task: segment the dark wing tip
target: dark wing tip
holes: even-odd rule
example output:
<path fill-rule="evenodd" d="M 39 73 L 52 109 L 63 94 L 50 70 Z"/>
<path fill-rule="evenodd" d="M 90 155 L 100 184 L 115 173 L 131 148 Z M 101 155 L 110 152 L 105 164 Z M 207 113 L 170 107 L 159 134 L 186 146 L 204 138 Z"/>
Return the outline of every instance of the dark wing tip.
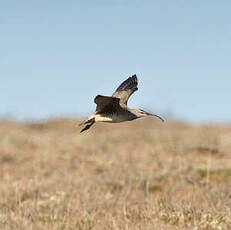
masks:
<path fill-rule="evenodd" d="M 96 101 L 100 96 L 101 95 L 96 95 L 94 99 L 94 102 L 96 102 Z"/>
<path fill-rule="evenodd" d="M 130 77 L 121 84 L 116 90 L 116 91 L 120 91 L 132 89 L 137 90 L 138 80 L 136 74 L 132 75 L 132 77 Z"/>
<path fill-rule="evenodd" d="M 136 75 L 135 73 L 134 76 L 133 74 L 131 78 L 138 83 L 138 79 Z"/>
<path fill-rule="evenodd" d="M 96 97 L 95 95 L 94 101 L 97 105 L 98 104 L 100 100 L 100 98 L 104 97 L 101 95 L 97 95 Z"/>

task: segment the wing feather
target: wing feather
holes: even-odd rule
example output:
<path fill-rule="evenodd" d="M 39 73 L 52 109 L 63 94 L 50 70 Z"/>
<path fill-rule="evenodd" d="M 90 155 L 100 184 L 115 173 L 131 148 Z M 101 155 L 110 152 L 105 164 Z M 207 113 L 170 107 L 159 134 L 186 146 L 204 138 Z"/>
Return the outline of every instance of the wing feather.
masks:
<path fill-rule="evenodd" d="M 138 80 L 136 75 L 132 75 L 134 76 L 128 78 L 128 79 L 121 83 L 121 84 L 116 90 L 113 94 L 112 97 L 118 98 L 120 99 L 120 103 L 122 106 L 126 106 L 129 98 L 136 90 L 138 90 L 137 86 L 138 84 Z"/>
<path fill-rule="evenodd" d="M 120 100 L 119 98 L 111 97 L 107 96 L 97 95 L 94 100 L 94 101 L 97 105 L 96 109 L 96 113 L 101 113 L 109 114 L 116 113 L 120 108 L 119 102 Z"/>

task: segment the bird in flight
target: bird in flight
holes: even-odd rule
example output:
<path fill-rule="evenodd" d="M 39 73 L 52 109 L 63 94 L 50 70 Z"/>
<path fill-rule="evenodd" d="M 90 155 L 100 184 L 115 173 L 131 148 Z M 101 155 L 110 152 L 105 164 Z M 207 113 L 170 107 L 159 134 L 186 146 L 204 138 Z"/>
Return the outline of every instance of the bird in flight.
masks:
<path fill-rule="evenodd" d="M 127 121 L 131 121 L 138 118 L 150 116 L 154 116 L 158 118 L 163 122 L 165 122 L 163 118 L 155 114 L 152 114 L 140 109 L 132 109 L 127 107 L 127 102 L 130 96 L 137 90 L 138 80 L 136 75 L 134 75 L 123 82 L 121 84 L 115 91 L 112 96 L 107 96 L 97 95 L 94 100 L 96 105 L 96 110 L 94 114 L 80 124 L 81 125 L 85 125 L 85 127 L 80 131 L 81 133 L 85 131 L 91 127 L 95 122 L 106 122 L 115 123 Z"/>

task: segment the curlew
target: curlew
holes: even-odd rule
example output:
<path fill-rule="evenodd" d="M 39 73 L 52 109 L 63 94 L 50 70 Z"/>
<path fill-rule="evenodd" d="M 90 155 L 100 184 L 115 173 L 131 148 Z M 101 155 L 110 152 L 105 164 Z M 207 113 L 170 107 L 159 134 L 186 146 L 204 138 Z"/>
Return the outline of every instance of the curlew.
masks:
<path fill-rule="evenodd" d="M 115 123 L 127 121 L 131 121 L 138 118 L 150 116 L 154 116 L 158 118 L 163 122 L 165 122 L 163 118 L 155 114 L 149 113 L 141 109 L 132 109 L 127 107 L 127 102 L 130 96 L 137 90 L 138 80 L 136 75 L 134 75 L 123 82 L 115 91 L 112 96 L 107 96 L 97 95 L 94 100 L 96 104 L 96 110 L 94 114 L 90 116 L 87 120 L 83 121 L 80 125 L 86 125 L 80 132 L 82 132 L 88 129 L 96 122 L 106 122 Z"/>

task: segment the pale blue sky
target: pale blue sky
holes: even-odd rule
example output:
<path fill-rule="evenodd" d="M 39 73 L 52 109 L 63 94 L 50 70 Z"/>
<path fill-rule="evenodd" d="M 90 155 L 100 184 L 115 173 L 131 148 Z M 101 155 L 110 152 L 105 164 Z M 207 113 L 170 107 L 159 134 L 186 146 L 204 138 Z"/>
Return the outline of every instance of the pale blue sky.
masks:
<path fill-rule="evenodd" d="M 95 107 L 93 99 L 96 94 L 110 95 L 121 82 L 131 75 L 136 73 L 139 79 L 139 90 L 131 97 L 129 105 L 133 107 L 145 108 L 163 114 L 171 112 L 179 118 L 193 122 L 231 122 L 231 14 L 231 1 L 203 0 L 195 0 L 191 1 L 181 0 L 107 0 L 57 1 L 9 0 L 0 2 L 0 117 L 10 116 L 19 119 L 40 119 L 52 117 L 86 115 L 94 111 Z"/>

